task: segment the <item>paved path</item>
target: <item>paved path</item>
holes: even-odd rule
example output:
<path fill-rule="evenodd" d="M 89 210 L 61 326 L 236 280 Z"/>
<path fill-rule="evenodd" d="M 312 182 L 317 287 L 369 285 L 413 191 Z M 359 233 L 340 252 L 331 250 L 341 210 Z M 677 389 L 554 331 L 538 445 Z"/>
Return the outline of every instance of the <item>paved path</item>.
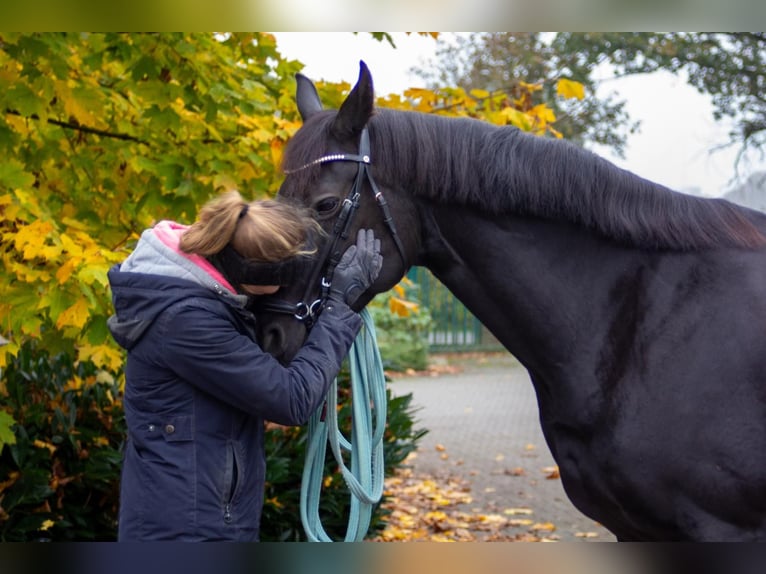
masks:
<path fill-rule="evenodd" d="M 555 535 L 561 540 L 615 541 L 614 536 L 594 521 L 580 513 L 569 501 L 558 478 L 550 478 L 555 464 L 544 440 L 538 418 L 536 397 L 527 373 L 510 355 L 503 353 L 463 359 L 456 355 L 435 358 L 446 365 L 457 367 L 456 371 L 436 375 L 395 378 L 389 385 L 394 395 L 413 393 L 413 405 L 416 409 L 416 428 L 426 428 L 430 431 L 421 441 L 413 466 L 415 472 L 436 476 L 457 475 L 471 483 L 472 503 L 463 510 L 485 513 L 502 513 L 509 508 L 529 508 L 533 510 L 531 517 L 537 522 L 550 522 L 556 525 Z M 592 533 L 584 539 L 582 533 Z"/>

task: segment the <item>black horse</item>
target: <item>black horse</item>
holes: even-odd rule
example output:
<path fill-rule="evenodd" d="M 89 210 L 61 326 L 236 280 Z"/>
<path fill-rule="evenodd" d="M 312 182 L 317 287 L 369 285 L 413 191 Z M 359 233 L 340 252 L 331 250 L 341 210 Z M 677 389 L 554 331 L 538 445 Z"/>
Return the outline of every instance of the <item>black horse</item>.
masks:
<path fill-rule="evenodd" d="M 720 200 L 687 196 L 643 179 L 573 145 L 478 121 L 373 108 L 372 76 L 362 62 L 359 80 L 338 111 L 323 110 L 312 82 L 298 76 L 297 104 L 305 123 L 288 145 L 284 166 L 287 176 L 278 196 L 312 208 L 328 235 L 311 277 L 279 294 L 280 300 L 261 316 L 263 346 L 287 361 L 305 338 L 306 324 L 322 305 L 320 277 L 329 278 L 336 255 L 354 240 L 357 228 L 372 228 L 383 243 L 384 265 L 378 280 L 356 304 L 360 309 L 376 294 L 393 287 L 413 264 L 429 268 L 491 331 L 528 370 L 538 398 L 541 425 L 567 493 L 576 507 L 611 530 L 619 540 L 766 540 L 766 216 Z M 296 309 L 303 322 L 272 310 Z"/>

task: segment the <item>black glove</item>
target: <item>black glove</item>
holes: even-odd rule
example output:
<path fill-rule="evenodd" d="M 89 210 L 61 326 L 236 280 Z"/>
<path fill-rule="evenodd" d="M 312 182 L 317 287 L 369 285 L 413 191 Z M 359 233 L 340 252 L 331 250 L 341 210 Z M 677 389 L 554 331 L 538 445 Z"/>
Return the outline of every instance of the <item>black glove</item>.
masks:
<path fill-rule="evenodd" d="M 351 246 L 345 251 L 334 272 L 328 298 L 342 301 L 349 305 L 353 304 L 369 287 L 377 278 L 383 263 L 380 240 L 375 238 L 372 230 L 359 229 L 356 245 Z"/>

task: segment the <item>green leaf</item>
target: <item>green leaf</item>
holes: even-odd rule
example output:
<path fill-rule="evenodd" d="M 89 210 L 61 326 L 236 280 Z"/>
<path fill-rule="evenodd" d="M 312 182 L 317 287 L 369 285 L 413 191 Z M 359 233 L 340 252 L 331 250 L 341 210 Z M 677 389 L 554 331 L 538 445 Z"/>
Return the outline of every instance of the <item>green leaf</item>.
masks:
<path fill-rule="evenodd" d="M 156 124 L 157 129 L 162 130 L 168 129 L 176 131 L 181 127 L 181 118 L 172 108 L 168 107 L 161 108 L 156 105 L 154 105 L 144 113 L 144 117 L 150 120 Z"/>
<path fill-rule="evenodd" d="M 15 444 L 16 440 L 12 427 L 16 422 L 7 412 L 0 410 L 0 451 L 1 453 L 5 444 Z"/>
<path fill-rule="evenodd" d="M 132 79 L 135 81 L 139 81 L 146 78 L 156 78 L 159 73 L 159 69 L 156 60 L 149 56 L 144 56 L 138 60 L 131 70 Z"/>
<path fill-rule="evenodd" d="M 12 150 L 17 143 L 18 136 L 9 126 L 0 119 L 0 150 L 4 150 L 8 151 Z"/>
<path fill-rule="evenodd" d="M 6 104 L 10 109 L 21 114 L 22 116 L 29 117 L 45 114 L 46 102 L 27 85 L 23 83 L 17 83 L 8 90 L 5 98 Z"/>
<path fill-rule="evenodd" d="M 0 187 L 7 187 L 12 189 L 21 188 L 29 188 L 35 183 L 35 176 L 27 172 L 24 168 L 24 164 L 13 158 L 0 162 Z"/>

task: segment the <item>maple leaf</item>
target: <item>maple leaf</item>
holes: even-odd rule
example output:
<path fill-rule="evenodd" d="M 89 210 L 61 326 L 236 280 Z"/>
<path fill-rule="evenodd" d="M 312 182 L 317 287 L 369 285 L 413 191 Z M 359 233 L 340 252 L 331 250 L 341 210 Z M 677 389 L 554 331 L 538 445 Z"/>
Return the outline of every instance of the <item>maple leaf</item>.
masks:
<path fill-rule="evenodd" d="M 584 99 L 585 93 L 583 84 L 575 81 L 562 78 L 557 83 L 556 89 L 558 95 L 568 99 L 574 98 L 580 100 Z"/>
<path fill-rule="evenodd" d="M 56 322 L 56 327 L 60 329 L 64 327 L 71 326 L 77 328 L 83 328 L 89 317 L 89 310 L 87 302 L 85 299 L 80 299 L 60 314 Z"/>
<path fill-rule="evenodd" d="M 16 438 L 11 426 L 15 424 L 15 420 L 7 412 L 0 410 L 0 452 L 2 451 L 5 444 L 16 444 Z"/>
<path fill-rule="evenodd" d="M 50 222 L 41 220 L 37 220 L 27 225 L 21 227 L 14 237 L 14 242 L 16 249 L 22 251 L 24 259 L 32 259 L 40 255 L 43 251 L 45 247 L 48 234 L 54 229 Z"/>

